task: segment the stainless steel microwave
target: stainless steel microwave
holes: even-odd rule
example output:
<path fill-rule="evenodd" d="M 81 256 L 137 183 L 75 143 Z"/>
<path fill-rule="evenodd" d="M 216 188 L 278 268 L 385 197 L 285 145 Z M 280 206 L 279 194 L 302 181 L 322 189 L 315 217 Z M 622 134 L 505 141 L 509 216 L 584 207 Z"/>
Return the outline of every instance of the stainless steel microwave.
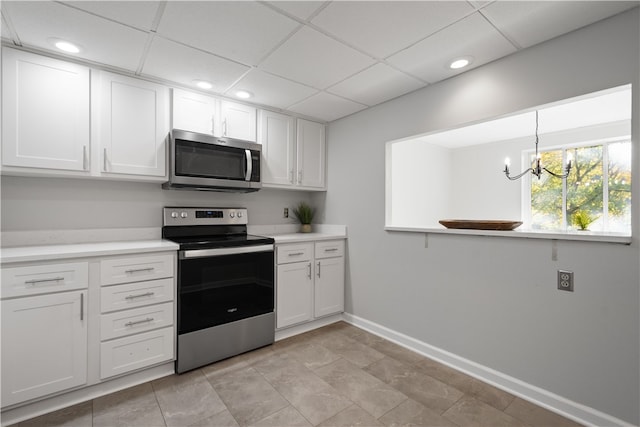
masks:
<path fill-rule="evenodd" d="M 170 133 L 169 174 L 169 181 L 162 186 L 166 189 L 186 189 L 233 192 L 252 192 L 261 189 L 261 175 L 260 171 L 261 155 L 261 145 L 253 142 L 223 137 L 218 137 L 175 129 Z"/>

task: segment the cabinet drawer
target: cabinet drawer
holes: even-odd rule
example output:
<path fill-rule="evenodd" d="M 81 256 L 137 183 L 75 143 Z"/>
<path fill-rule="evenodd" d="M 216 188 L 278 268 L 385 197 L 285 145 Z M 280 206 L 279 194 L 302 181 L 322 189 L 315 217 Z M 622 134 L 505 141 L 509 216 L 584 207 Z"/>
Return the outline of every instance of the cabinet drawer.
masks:
<path fill-rule="evenodd" d="M 106 259 L 101 262 L 101 285 L 111 285 L 115 284 L 135 282 L 171 277 L 174 275 L 174 254 L 164 254 L 160 255 Z"/>
<path fill-rule="evenodd" d="M 20 267 L 3 268 L 1 276 L 2 278 L 2 292 L 1 297 L 5 298 L 56 292 L 63 291 L 88 288 L 88 263 L 84 262 L 78 263 L 70 263 L 39 265 Z"/>
<path fill-rule="evenodd" d="M 313 243 L 307 243 L 303 244 L 297 244 L 277 245 L 277 263 L 282 264 L 294 262 L 305 261 L 311 260 L 313 257 Z"/>
<path fill-rule="evenodd" d="M 126 336 L 155 329 L 171 326 L 173 323 L 174 303 L 167 303 L 127 310 L 106 314 L 101 316 L 101 340 L 103 341 Z"/>
<path fill-rule="evenodd" d="M 101 373 L 100 377 L 103 379 L 153 365 L 162 362 L 174 359 L 174 327 L 169 327 L 158 330 L 135 335 L 101 343 Z"/>
<path fill-rule="evenodd" d="M 318 259 L 326 258 L 344 256 L 344 240 L 333 240 L 331 241 L 323 241 L 315 243 L 315 258 Z"/>
<path fill-rule="evenodd" d="M 100 301 L 102 313 L 150 305 L 158 303 L 172 301 L 174 297 L 174 278 L 163 279 L 115 286 L 101 287 L 101 297 Z"/>

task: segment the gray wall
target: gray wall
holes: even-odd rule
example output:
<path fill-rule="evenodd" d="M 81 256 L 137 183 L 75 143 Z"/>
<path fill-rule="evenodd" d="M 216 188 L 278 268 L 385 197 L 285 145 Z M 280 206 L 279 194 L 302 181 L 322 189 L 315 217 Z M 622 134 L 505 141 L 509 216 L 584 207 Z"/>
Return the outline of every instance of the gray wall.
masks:
<path fill-rule="evenodd" d="M 301 200 L 309 201 L 311 195 L 307 192 L 267 189 L 247 194 L 173 190 L 162 190 L 160 183 L 147 183 L 75 179 L 16 177 L 3 176 L 1 183 L 2 198 L 1 213 L 1 228 L 3 232 L 10 231 L 130 228 L 141 227 L 162 227 L 162 206 L 173 206 L 245 207 L 249 209 L 249 220 L 251 225 L 280 224 L 292 223 L 294 219 L 283 219 L 283 207 L 294 207 Z"/>
<path fill-rule="evenodd" d="M 330 124 L 328 131 L 328 193 L 314 196 L 314 202 L 325 205 L 324 222 L 346 224 L 349 232 L 348 250 L 347 311 L 354 315 L 379 324 L 587 406 L 634 424 L 640 423 L 638 408 L 640 382 L 639 303 L 639 259 L 638 240 L 640 211 L 639 82 L 639 18 L 637 9 L 569 34 Z M 430 234 L 427 249 L 423 234 L 384 231 L 385 141 L 452 127 L 627 83 L 633 83 L 633 118 L 632 129 L 634 149 L 633 206 L 633 242 L 630 246 L 602 243 L 558 241 L 558 261 L 551 261 L 552 241 L 546 240 Z M 556 291 L 556 269 L 575 271 L 575 293 Z M 426 191 L 425 187 L 416 184 L 415 193 Z"/>

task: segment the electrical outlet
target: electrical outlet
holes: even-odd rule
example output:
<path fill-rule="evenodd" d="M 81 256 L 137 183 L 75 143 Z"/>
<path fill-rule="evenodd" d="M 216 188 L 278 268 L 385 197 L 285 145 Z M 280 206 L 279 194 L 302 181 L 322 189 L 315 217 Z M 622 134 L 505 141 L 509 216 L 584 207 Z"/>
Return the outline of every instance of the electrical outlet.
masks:
<path fill-rule="evenodd" d="M 289 218 L 289 210 L 286 206 L 284 209 L 284 213 L 283 214 L 284 218 Z"/>
<path fill-rule="evenodd" d="M 558 290 L 574 292 L 574 281 L 573 272 L 564 270 L 558 270 L 557 275 L 557 286 Z"/>

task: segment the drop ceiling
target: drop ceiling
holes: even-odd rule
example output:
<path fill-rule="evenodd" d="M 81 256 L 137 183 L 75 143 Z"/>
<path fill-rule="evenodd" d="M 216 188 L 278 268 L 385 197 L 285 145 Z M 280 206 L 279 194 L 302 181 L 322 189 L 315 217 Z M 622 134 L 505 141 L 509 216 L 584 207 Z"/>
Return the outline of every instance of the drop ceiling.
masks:
<path fill-rule="evenodd" d="M 96 66 L 162 81 L 175 86 L 193 88 L 197 79 L 213 83 L 208 93 L 230 97 L 240 88 L 253 93 L 250 103 L 329 122 L 448 78 L 536 44 L 638 6 L 637 1 L 261 1 L 1 1 L 3 46 L 16 45 L 34 51 L 57 52 L 50 41 L 54 38 L 65 39 L 81 46 L 79 54 L 65 55 Z M 447 67 L 450 60 L 463 56 L 473 58 L 470 66 L 455 71 Z"/>

